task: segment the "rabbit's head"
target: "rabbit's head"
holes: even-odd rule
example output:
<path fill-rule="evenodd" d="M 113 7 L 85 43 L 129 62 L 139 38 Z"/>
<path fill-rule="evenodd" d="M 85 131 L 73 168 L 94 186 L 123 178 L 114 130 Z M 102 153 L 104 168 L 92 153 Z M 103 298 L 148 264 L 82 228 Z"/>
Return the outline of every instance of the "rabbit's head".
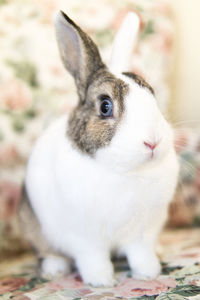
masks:
<path fill-rule="evenodd" d="M 79 98 L 78 104 L 72 112 L 68 121 L 68 128 L 66 133 L 72 142 L 75 148 L 84 155 L 88 155 L 98 162 L 117 169 L 128 171 L 141 167 L 157 163 L 167 155 L 173 148 L 173 136 L 172 131 L 169 125 L 162 115 L 157 104 L 152 87 L 148 84 L 139 76 L 128 71 L 129 61 L 139 26 L 139 20 L 134 13 L 130 13 L 125 20 L 114 42 L 111 60 L 108 68 L 102 61 L 97 47 L 87 34 L 82 31 L 71 19 L 62 12 L 58 12 L 55 18 L 55 23 L 57 39 L 62 60 L 64 65 L 74 78 L 76 85 Z"/>

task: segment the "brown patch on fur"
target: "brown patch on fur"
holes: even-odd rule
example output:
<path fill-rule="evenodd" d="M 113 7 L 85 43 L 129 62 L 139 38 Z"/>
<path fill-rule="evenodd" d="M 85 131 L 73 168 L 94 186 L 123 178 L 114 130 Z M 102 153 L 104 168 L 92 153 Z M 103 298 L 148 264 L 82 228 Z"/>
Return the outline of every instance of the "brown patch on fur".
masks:
<path fill-rule="evenodd" d="M 36 253 L 38 257 L 44 257 L 48 254 L 51 253 L 55 253 L 51 248 L 45 238 L 41 231 L 41 228 L 30 203 L 28 197 L 25 187 L 23 187 L 23 193 L 19 208 L 19 213 L 18 213 L 20 229 L 24 240 L 25 240 L 30 243 L 31 246 Z"/>
<path fill-rule="evenodd" d="M 153 95 L 155 94 L 153 88 L 140 76 L 134 73 L 130 72 L 123 72 L 122 74 L 131 78 L 136 82 L 139 86 L 147 88 Z"/>
<path fill-rule="evenodd" d="M 110 142 L 115 133 L 117 126 L 120 121 L 123 114 L 124 108 L 124 98 L 128 91 L 128 86 L 120 79 L 116 78 L 113 74 L 109 73 L 106 69 L 102 69 L 96 72 L 92 78 L 85 97 L 85 100 L 76 107 L 72 113 L 69 120 L 68 129 L 67 133 L 70 138 L 75 146 L 81 151 L 90 155 L 94 155 L 98 148 L 107 146 Z M 113 105 L 113 118 L 102 118 L 99 112 L 100 100 L 100 95 L 108 95 L 112 99 Z"/>

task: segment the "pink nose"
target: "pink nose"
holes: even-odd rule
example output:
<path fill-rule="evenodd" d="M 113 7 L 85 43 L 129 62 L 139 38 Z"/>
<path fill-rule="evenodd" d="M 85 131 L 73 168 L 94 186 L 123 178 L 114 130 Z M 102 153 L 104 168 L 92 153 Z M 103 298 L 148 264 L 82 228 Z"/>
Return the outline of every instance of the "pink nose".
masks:
<path fill-rule="evenodd" d="M 154 143 L 144 142 L 144 145 L 152 150 L 152 151 L 156 148 L 157 144 L 158 143 Z"/>

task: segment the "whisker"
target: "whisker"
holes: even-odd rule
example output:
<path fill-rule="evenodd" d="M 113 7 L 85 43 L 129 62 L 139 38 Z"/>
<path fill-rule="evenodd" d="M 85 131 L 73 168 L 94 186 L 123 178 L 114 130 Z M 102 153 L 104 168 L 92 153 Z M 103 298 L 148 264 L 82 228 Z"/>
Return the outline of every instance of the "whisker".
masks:
<path fill-rule="evenodd" d="M 185 125 L 191 124 L 195 124 L 200 125 L 200 120 L 187 120 L 183 121 L 173 122 L 171 123 L 173 127 L 177 127 L 175 126 L 180 125 L 187 124 Z"/>
<path fill-rule="evenodd" d="M 173 145 L 183 148 L 183 151 L 180 152 L 184 152 L 186 148 L 187 150 L 187 154 L 188 153 L 195 155 L 200 152 L 194 149 L 187 149 L 188 146 L 187 144 L 182 145 L 184 144 L 173 143 L 175 144 Z"/>

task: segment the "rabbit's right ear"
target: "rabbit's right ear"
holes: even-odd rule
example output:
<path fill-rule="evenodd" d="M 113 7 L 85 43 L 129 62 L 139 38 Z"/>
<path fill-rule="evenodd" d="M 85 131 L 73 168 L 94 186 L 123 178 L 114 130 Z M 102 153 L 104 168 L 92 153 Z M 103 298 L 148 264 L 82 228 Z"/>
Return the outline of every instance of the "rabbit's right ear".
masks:
<path fill-rule="evenodd" d="M 61 57 L 64 65 L 74 78 L 77 88 L 81 102 L 83 102 L 85 98 L 85 93 L 88 86 L 93 75 L 100 69 L 105 67 L 102 61 L 98 50 L 95 44 L 86 33 L 81 30 L 66 14 L 59 10 L 56 14 L 54 19 L 57 39 Z"/>
<path fill-rule="evenodd" d="M 112 72 L 116 73 L 120 73 L 125 71 L 129 71 L 131 68 L 131 61 L 133 50 L 135 47 L 137 43 L 137 39 L 139 31 L 140 21 L 138 15 L 134 12 L 129 12 L 126 16 L 121 25 L 118 32 L 117 33 L 113 43 L 112 51 L 111 56 L 109 67 Z"/>

